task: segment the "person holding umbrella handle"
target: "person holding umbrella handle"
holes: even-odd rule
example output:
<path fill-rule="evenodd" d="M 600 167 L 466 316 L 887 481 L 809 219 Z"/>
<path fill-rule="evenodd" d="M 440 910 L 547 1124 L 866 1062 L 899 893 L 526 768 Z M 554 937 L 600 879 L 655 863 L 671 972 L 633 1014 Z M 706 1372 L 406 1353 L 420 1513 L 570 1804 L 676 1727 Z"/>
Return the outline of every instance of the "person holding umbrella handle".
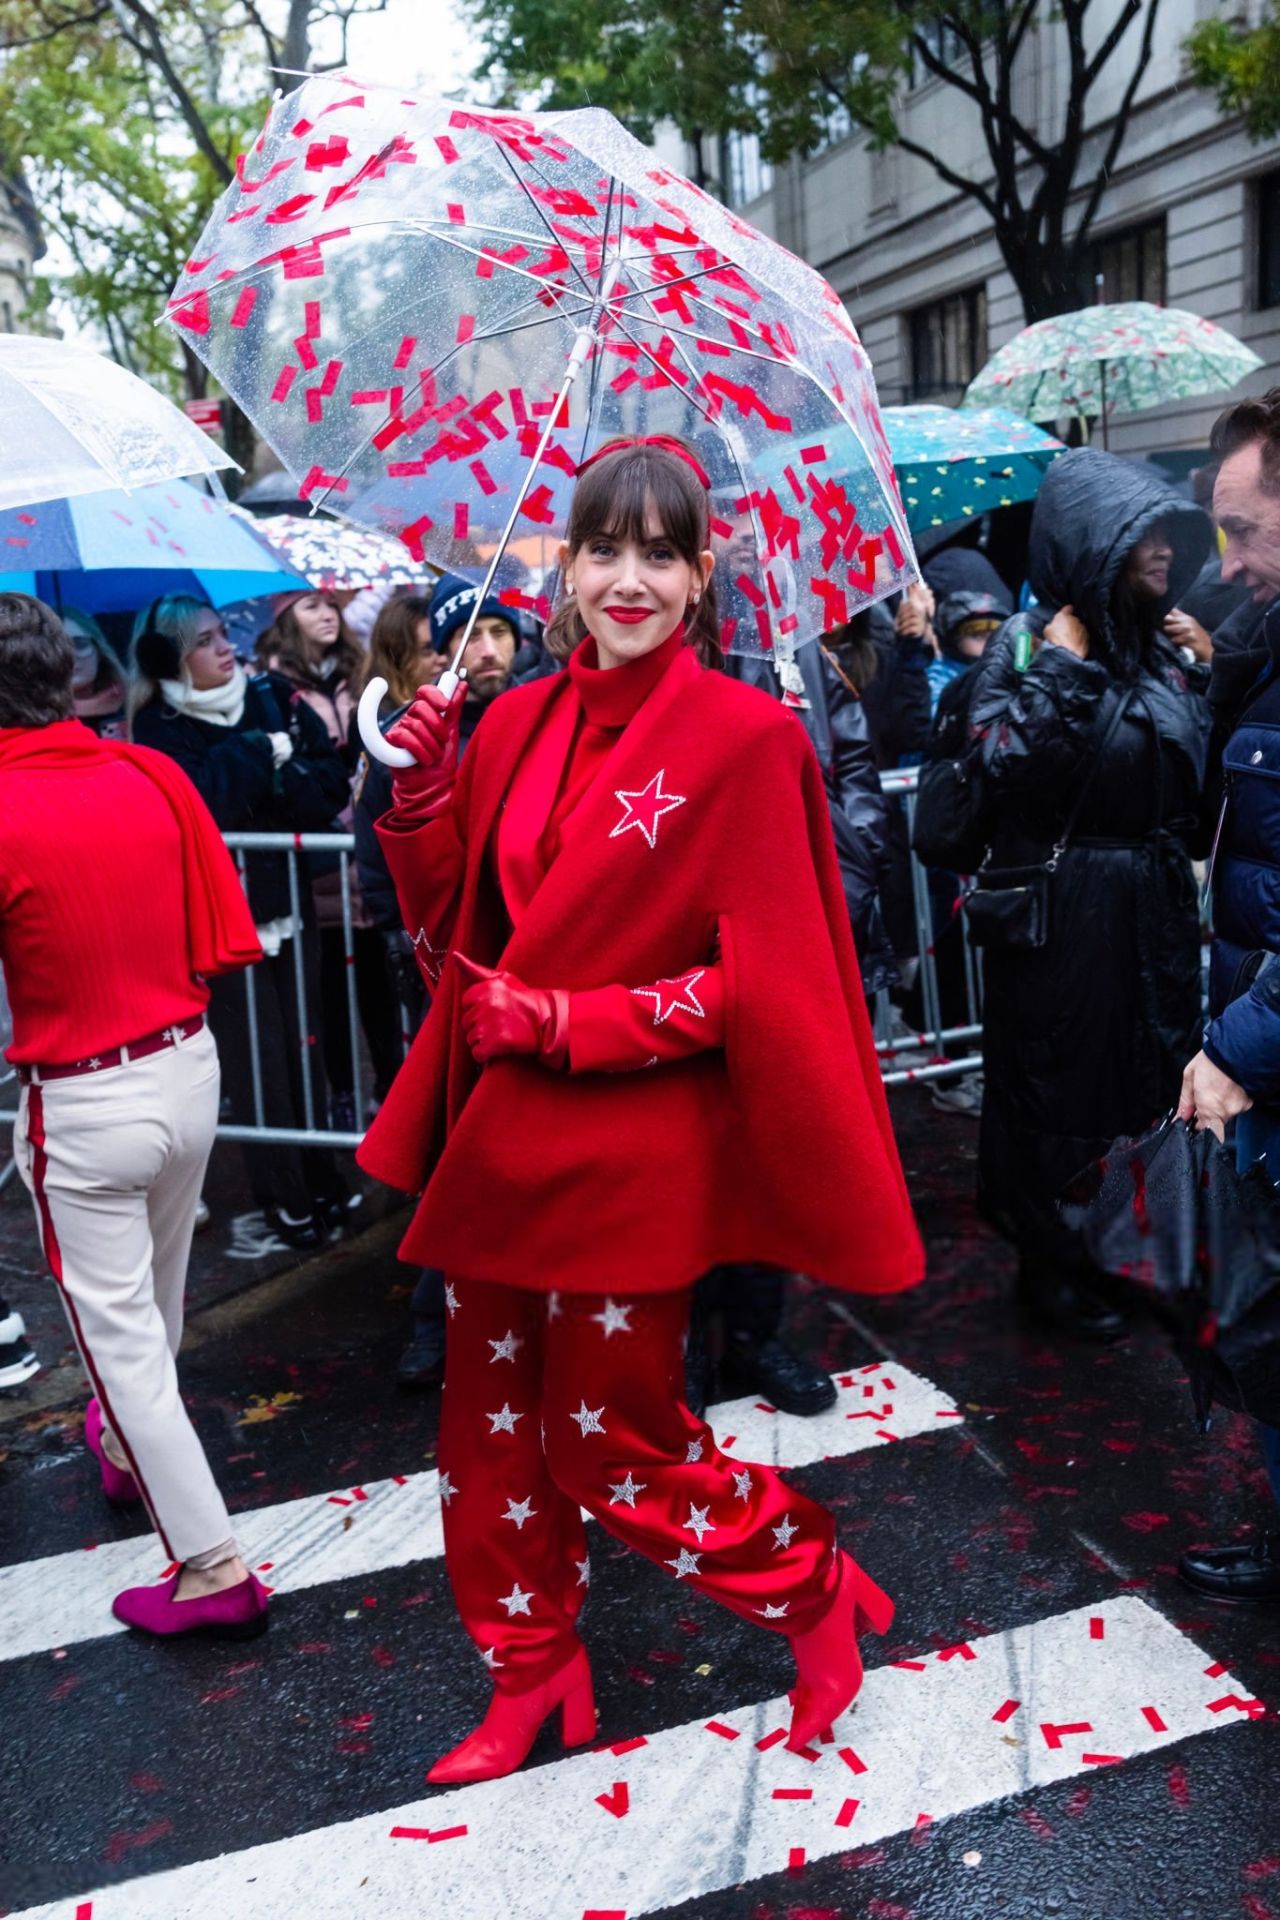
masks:
<path fill-rule="evenodd" d="M 560 562 L 564 592 L 547 639 L 568 670 L 515 690 L 487 711 L 458 767 L 459 695 L 422 687 L 390 740 L 409 755 L 378 831 L 432 999 L 429 1016 L 359 1155 L 368 1172 L 422 1196 L 400 1256 L 445 1270 L 449 1319 L 439 1462 L 447 1564 L 462 1619 L 494 1682 L 483 1723 L 430 1771 L 437 1783 L 497 1777 L 521 1765 L 543 1720 L 559 1706 L 568 1745 L 595 1737 L 591 1672 L 577 1625 L 590 1574 L 582 1507 L 618 1538 L 749 1621 L 791 1637 L 798 1677 L 790 1742 L 804 1748 L 848 1706 L 862 1678 L 856 1631 L 888 1628 L 894 1605 L 837 1544 L 831 1515 L 768 1468 L 731 1459 L 680 1399 L 691 1284 L 712 1264 L 761 1257 L 847 1287 L 893 1291 L 921 1278 L 922 1256 L 887 1115 L 839 879 L 820 771 L 804 731 L 766 695 L 711 670 L 719 661 L 706 473 L 684 443 L 660 437 L 610 442 L 581 465 Z"/>

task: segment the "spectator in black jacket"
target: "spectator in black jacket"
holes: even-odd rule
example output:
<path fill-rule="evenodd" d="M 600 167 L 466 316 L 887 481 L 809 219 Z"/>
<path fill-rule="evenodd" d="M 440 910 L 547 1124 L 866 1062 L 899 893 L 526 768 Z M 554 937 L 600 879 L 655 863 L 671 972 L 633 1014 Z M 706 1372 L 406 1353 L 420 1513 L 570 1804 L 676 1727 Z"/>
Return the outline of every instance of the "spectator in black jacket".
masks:
<path fill-rule="evenodd" d="M 131 698 L 133 739 L 173 757 L 189 775 L 222 831 L 309 832 L 329 830 L 348 798 L 347 774 L 320 721 L 283 677 L 268 673 L 249 680 L 237 661 L 218 612 L 192 596 L 170 595 L 155 601 L 137 617 L 132 646 L 134 682 Z M 252 852 L 244 860 L 248 897 L 265 956 L 259 967 L 214 982 L 209 1016 L 219 1048 L 232 1119 L 241 1124 L 260 1123 L 307 1132 L 325 1127 L 324 1077 L 313 1035 L 319 1016 L 319 954 L 314 911 L 305 868 L 291 876 L 288 853 Z M 292 1247 L 317 1247 L 346 1218 L 347 1188 L 327 1148 L 249 1142 L 245 1157 L 252 1189 L 271 1229 Z M 260 1074 L 255 1088 L 250 1039 L 256 1029 Z M 299 960 L 304 998 L 298 992 Z"/>

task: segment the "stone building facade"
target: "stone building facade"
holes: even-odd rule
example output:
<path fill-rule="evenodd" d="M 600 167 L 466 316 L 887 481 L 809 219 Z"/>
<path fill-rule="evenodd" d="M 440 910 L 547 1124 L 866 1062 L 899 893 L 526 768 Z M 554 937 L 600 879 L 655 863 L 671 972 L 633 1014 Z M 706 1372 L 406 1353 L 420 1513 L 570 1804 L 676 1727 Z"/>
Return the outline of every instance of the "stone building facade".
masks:
<path fill-rule="evenodd" d="M 844 297 L 872 360 L 883 404 L 957 400 L 974 371 L 1024 324 L 1020 299 L 980 206 L 941 182 L 927 165 L 895 149 L 879 154 L 835 123 L 825 149 L 774 171 L 762 166 L 752 140 L 733 139 L 702 159 L 746 217 L 812 263 Z M 1212 98 L 1187 84 L 1182 42 L 1197 20 L 1218 9 L 1220 0 L 1162 0 L 1155 52 L 1135 103 L 1129 130 L 1093 223 L 1089 281 L 1100 273 L 1105 300 L 1144 298 L 1190 310 L 1221 324 L 1253 347 L 1266 364 L 1236 391 L 1261 391 L 1280 382 L 1280 145 L 1251 145 L 1239 120 L 1223 120 Z M 913 139 L 938 150 L 953 169 L 979 179 L 989 169 L 980 133 L 960 94 L 928 76 L 904 94 L 900 122 Z M 1172 457 L 1200 448 L 1226 396 L 1219 395 L 1113 419 L 1113 450 Z M 1064 90 L 1062 29 L 1047 23 L 1027 38 L 1016 75 L 1016 104 L 1022 117 L 1045 136 L 1054 134 Z M 1091 97 L 1085 181 L 1113 122 L 1141 29 L 1136 21 Z M 1098 0 L 1090 38 L 1098 41 L 1114 21 L 1124 0 Z"/>
<path fill-rule="evenodd" d="M 0 178 L 0 333 L 32 332 L 32 268 L 46 251 L 43 232 L 22 173 L 19 169 Z"/>

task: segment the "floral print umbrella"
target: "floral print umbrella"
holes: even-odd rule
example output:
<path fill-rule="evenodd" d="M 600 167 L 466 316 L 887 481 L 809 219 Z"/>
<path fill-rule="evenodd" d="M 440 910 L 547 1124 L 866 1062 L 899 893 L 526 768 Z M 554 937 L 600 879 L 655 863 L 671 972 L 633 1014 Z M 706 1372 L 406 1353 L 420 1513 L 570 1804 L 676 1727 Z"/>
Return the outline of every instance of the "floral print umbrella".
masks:
<path fill-rule="evenodd" d="M 1222 328 L 1190 312 L 1140 301 L 1092 306 L 1032 324 L 999 350 L 970 385 L 961 404 L 966 408 L 999 406 L 1032 419 L 1050 419 L 1069 414 L 1104 420 L 1111 411 L 1136 411 L 1227 389 L 1263 364 L 1258 355 Z"/>
<path fill-rule="evenodd" d="M 412 558 L 492 578 L 508 543 L 517 550 L 512 575 L 498 580 L 510 603 L 547 617 L 535 583 L 554 561 L 580 461 L 615 434 L 677 434 L 692 444 L 712 483 L 716 533 L 727 563 L 719 576 L 723 645 L 740 653 L 792 648 L 915 578 L 915 565 L 867 357 L 839 296 L 817 273 L 663 165 L 604 111 L 534 114 L 485 111 L 324 74 L 281 99 L 213 214 L 175 291 L 166 316 L 299 478 L 302 495 L 402 541 Z M 798 453 L 776 477 L 764 473 L 768 450 L 787 440 Z"/>
<path fill-rule="evenodd" d="M 1006 409 L 971 409 L 965 412 L 943 406 L 919 405 L 884 409 L 883 421 L 911 531 L 915 535 L 948 522 L 1034 498 L 1048 466 L 1066 449 L 1063 443 Z"/>
<path fill-rule="evenodd" d="M 253 529 L 278 552 L 291 571 L 315 587 L 331 591 L 360 590 L 376 585 L 412 586 L 428 592 L 436 577 L 433 569 L 413 561 L 402 543 L 394 538 L 326 517 L 283 513 L 252 518 Z"/>

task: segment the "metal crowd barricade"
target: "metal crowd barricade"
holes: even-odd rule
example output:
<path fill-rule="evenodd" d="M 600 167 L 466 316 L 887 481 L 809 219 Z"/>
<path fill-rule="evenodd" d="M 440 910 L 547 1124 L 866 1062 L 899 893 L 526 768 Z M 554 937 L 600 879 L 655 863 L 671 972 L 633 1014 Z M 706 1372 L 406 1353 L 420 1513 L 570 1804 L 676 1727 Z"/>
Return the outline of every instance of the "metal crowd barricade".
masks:
<path fill-rule="evenodd" d="M 256 852 L 284 853 L 288 862 L 289 894 L 294 933 L 289 942 L 297 1003 L 304 1126 L 293 1128 L 266 1125 L 256 968 L 247 969 L 244 978 L 253 1116 L 221 1124 L 218 1136 L 227 1140 L 355 1149 L 363 1133 L 333 1129 L 316 1109 L 310 1050 L 321 1043 L 313 1021 L 322 1010 L 309 1007 L 302 941 L 297 936 L 311 877 L 301 863 L 315 853 L 337 855 L 341 890 L 346 1007 L 357 1119 L 364 1114 L 368 1074 L 357 1001 L 352 894 L 354 836 L 339 832 L 302 834 L 238 832 L 223 835 L 245 882 L 247 856 Z M 981 977 L 980 958 L 970 947 L 965 926 L 961 925 L 965 989 L 964 1023 L 945 1027 L 935 945 L 935 928 L 927 871 L 910 855 L 916 943 L 914 970 L 925 1015 L 923 1032 L 906 1028 L 885 991 L 877 995 L 873 1013 L 877 1049 L 886 1086 L 954 1078 L 981 1067 Z M 881 775 L 885 795 L 900 799 L 906 813 L 908 837 L 914 821 L 918 773 L 912 768 Z M 16 1075 L 0 1060 L 0 1124 L 16 1121 Z M 8 1009 L 0 986 L 0 1048 L 8 1037 Z M 12 1158 L 0 1155 L 0 1189 L 14 1173 Z M 406 1052 L 412 1035 L 408 1011 L 402 1007 L 401 1034 Z M 394 991 L 388 974 L 387 993 Z"/>

